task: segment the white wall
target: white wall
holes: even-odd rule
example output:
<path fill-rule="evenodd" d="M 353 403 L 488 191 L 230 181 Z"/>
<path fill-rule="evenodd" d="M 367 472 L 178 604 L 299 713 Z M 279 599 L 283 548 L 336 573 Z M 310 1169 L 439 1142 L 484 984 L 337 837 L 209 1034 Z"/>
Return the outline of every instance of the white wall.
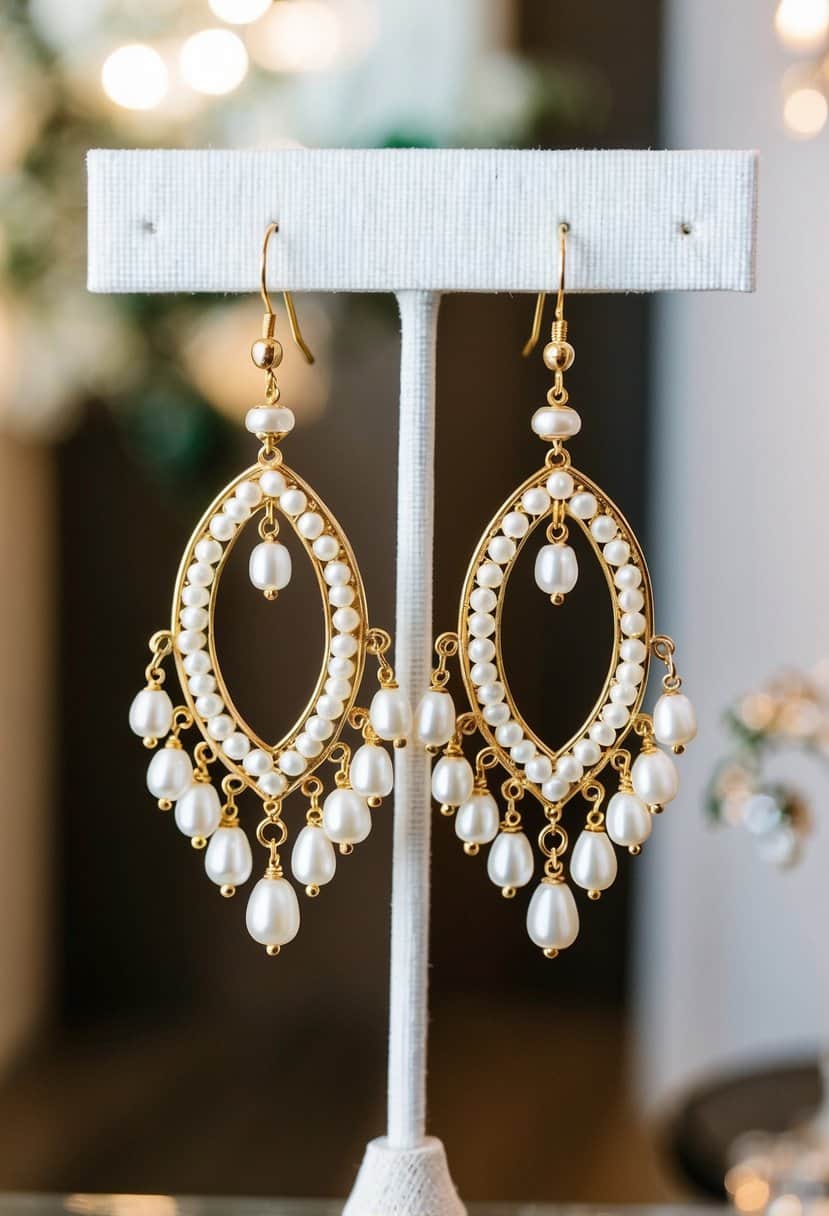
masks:
<path fill-rule="evenodd" d="M 818 825 L 806 862 L 793 873 L 781 874 L 759 862 L 742 833 L 708 828 L 701 809 L 704 785 L 725 740 L 718 718 L 730 701 L 785 665 L 810 665 L 829 652 L 829 371 L 829 131 L 810 143 L 795 143 L 781 129 L 779 80 L 788 60 L 773 36 L 771 0 L 672 0 L 669 7 L 664 85 L 667 117 L 663 143 L 672 147 L 754 147 L 761 150 L 758 293 L 754 296 L 672 297 L 660 304 L 655 344 L 657 425 L 651 557 L 657 580 L 657 626 L 677 637 L 679 667 L 701 712 L 700 739 L 682 760 L 683 792 L 661 821 L 646 862 L 639 908 L 639 1011 L 640 1083 L 648 1100 L 664 1100 L 675 1088 L 717 1067 L 806 1049 L 829 1033 L 829 777 L 813 779 Z"/>

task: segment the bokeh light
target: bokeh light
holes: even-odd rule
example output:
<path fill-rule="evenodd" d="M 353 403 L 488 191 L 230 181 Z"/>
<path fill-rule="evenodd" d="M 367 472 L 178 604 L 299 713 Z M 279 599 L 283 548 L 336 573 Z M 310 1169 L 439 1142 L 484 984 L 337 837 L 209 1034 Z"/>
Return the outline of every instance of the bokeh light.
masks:
<path fill-rule="evenodd" d="M 230 24 L 248 24 L 257 20 L 266 13 L 274 0 L 208 0 L 209 6 L 216 17 Z"/>
<path fill-rule="evenodd" d="M 251 53 L 260 65 L 270 70 L 291 73 L 322 71 L 329 69 L 337 62 L 342 46 L 341 26 L 337 15 L 329 5 L 318 0 L 281 0 L 272 9 L 270 13 L 256 28 L 255 37 L 250 40 Z"/>
<path fill-rule="evenodd" d="M 829 112 L 829 105 L 823 91 L 813 86 L 804 86 L 793 89 L 784 100 L 783 117 L 787 130 L 797 138 L 806 139 L 815 137 L 825 126 Z"/>
<path fill-rule="evenodd" d="M 223 95 L 231 92 L 240 85 L 248 70 L 248 56 L 244 45 L 236 34 L 228 30 L 212 28 L 204 30 L 189 37 L 182 46 L 180 57 L 181 74 L 188 85 L 198 92 L 210 95 Z"/>
<path fill-rule="evenodd" d="M 804 50 L 813 48 L 824 40 L 829 32 L 829 0 L 780 0 L 775 13 L 775 29 L 783 45 L 795 50 Z"/>
<path fill-rule="evenodd" d="M 120 47 L 111 53 L 104 62 L 101 72 L 101 82 L 105 93 L 115 104 L 129 110 L 149 110 L 158 106 L 167 93 L 169 81 L 167 68 L 161 55 L 151 47 L 143 44 L 129 44 Z"/>

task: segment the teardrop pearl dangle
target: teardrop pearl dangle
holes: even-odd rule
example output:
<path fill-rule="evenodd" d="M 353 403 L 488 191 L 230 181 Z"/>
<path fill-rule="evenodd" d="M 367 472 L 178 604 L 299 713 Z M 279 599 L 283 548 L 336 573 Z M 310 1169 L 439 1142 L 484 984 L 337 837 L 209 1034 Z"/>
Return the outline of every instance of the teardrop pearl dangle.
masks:
<path fill-rule="evenodd" d="M 654 633 L 651 583 L 641 546 L 620 510 L 594 482 L 573 468 L 567 442 L 581 431 L 581 417 L 570 404 L 563 378 L 576 358 L 564 316 L 564 283 L 568 227 L 559 226 L 559 288 L 550 342 L 543 349 L 544 364 L 554 374 L 546 405 L 534 412 L 530 428 L 549 446 L 543 466 L 513 492 L 486 527 L 471 560 L 461 596 L 458 630 L 438 637 L 432 682 L 414 713 L 414 739 L 437 757 L 432 774 L 432 793 L 443 815 L 455 817 L 455 833 L 470 857 L 488 845 L 487 875 L 509 900 L 523 887 L 532 887 L 525 922 L 530 940 L 550 959 L 577 940 L 580 920 L 574 889 L 596 901 L 613 884 L 618 870 L 617 849 L 637 855 L 651 835 L 654 816 L 678 795 L 678 773 L 671 752 L 679 755 L 696 734 L 696 716 L 675 669 L 673 640 Z M 535 550 L 533 582 L 555 607 L 579 592 L 579 556 L 570 536 L 580 536 L 603 572 L 611 599 L 614 628 L 608 675 L 594 710 L 569 741 L 556 748 L 543 741 L 524 720 L 511 694 L 503 659 L 501 624 L 504 595 L 520 554 L 542 527 L 546 541 Z M 651 716 L 642 711 L 652 658 L 665 665 L 662 689 Z M 448 689 L 450 660 L 457 658 L 467 706 L 457 715 Z M 578 798 L 587 814 L 572 843 L 563 822 L 565 807 Z M 527 355 L 538 345 L 545 296 L 538 297 Z M 498 788 L 507 808 L 502 817 L 490 785 L 490 770 L 505 772 Z M 598 779 L 604 770 L 614 770 L 619 786 L 606 803 L 608 781 Z M 475 735 L 484 742 L 470 760 L 465 741 Z M 540 829 L 528 829 L 532 804 L 540 810 Z M 541 863 L 539 875 L 530 837 L 536 836 Z"/>
<path fill-rule="evenodd" d="M 267 242 L 278 229 L 270 224 L 262 248 L 261 291 L 265 309 L 262 336 L 251 345 L 252 362 L 266 374 L 265 401 L 248 412 L 245 425 L 261 444 L 257 461 L 223 489 L 197 524 L 184 552 L 174 593 L 170 628 L 152 634 L 145 686 L 136 696 L 129 711 L 129 726 L 154 753 L 147 771 L 147 786 L 162 810 L 173 810 L 177 827 L 204 856 L 205 874 L 226 899 L 250 879 L 254 868 L 250 837 L 240 821 L 239 799 L 252 796 L 262 807 L 255 837 L 267 853 L 267 863 L 248 899 L 246 921 L 249 934 L 273 956 L 298 934 L 301 904 L 281 858 L 290 836 L 282 811 L 287 798 L 296 793 L 306 802 L 305 822 L 291 848 L 290 875 L 311 898 L 335 877 L 338 855 L 348 855 L 371 831 L 372 813 L 393 790 L 394 772 L 386 742 L 405 747 L 412 725 L 411 710 L 388 659 L 392 639 L 385 631 L 370 627 L 362 578 L 349 542 L 337 520 L 310 486 L 285 465 L 280 444 L 294 428 L 294 412 L 281 404 L 276 375 L 284 351 L 275 336 L 275 318 L 266 287 Z M 291 592 L 292 557 L 281 530 L 285 525 L 313 569 L 320 592 L 326 639 L 320 670 L 308 707 L 277 743 L 262 739 L 239 713 L 223 678 L 214 635 L 215 606 L 223 572 L 233 547 L 247 526 L 255 526 L 259 538 L 250 555 L 247 571 L 254 590 L 272 602 Z M 357 704 L 367 659 L 376 659 L 379 687 L 368 709 Z M 309 362 L 314 361 L 301 335 L 290 295 L 284 294 L 293 338 Z M 165 688 L 167 663 L 174 663 L 183 701 L 176 706 Z M 202 736 L 189 755 L 181 736 L 190 729 Z M 321 773 L 325 764 L 334 765 L 333 787 L 327 794 Z M 356 750 L 341 737 L 347 726 L 360 737 Z M 216 768 L 226 771 L 220 781 L 213 774 Z"/>

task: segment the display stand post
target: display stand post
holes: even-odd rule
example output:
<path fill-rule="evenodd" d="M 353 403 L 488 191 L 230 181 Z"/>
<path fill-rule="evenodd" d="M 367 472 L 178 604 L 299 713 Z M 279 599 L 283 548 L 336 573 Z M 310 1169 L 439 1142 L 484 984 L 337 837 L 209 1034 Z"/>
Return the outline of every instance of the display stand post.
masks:
<path fill-rule="evenodd" d="M 568 222 L 568 291 L 752 290 L 754 279 L 756 156 L 747 152 L 545 152 L 432 150 L 320 151 L 290 149 L 264 152 L 96 151 L 89 154 L 89 287 L 98 292 L 256 292 L 257 258 L 266 225 L 277 219 L 281 236 L 271 247 L 269 280 L 274 290 L 397 293 L 402 328 L 398 503 L 396 665 L 400 682 L 414 704 L 428 683 L 432 629 L 435 345 L 439 294 L 451 291 L 549 291 L 555 287 L 557 226 Z M 396 755 L 387 1136 L 370 1144 L 347 1207 L 347 1216 L 459 1216 L 464 1211 L 450 1178 L 442 1144 L 425 1135 L 430 819 L 429 757 L 411 745 Z"/>

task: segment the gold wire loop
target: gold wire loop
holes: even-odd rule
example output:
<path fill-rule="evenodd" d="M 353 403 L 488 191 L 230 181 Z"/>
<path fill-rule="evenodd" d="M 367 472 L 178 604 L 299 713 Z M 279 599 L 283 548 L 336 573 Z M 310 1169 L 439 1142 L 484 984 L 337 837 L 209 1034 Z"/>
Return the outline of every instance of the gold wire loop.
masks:
<path fill-rule="evenodd" d="M 561 323 L 564 319 L 564 307 L 566 256 L 566 237 L 569 230 L 569 223 L 563 222 L 558 225 L 559 249 L 559 277 L 555 315 L 555 323 Z M 547 292 L 541 292 L 537 294 L 530 335 L 522 350 L 522 357 L 529 357 L 537 346 L 540 336 L 544 309 Z"/>
<path fill-rule="evenodd" d="M 299 789 L 303 795 L 310 798 L 314 803 L 318 800 L 323 791 L 323 783 L 317 776 L 313 775 L 305 779 Z"/>
<path fill-rule="evenodd" d="M 161 686 L 165 680 L 165 673 L 161 665 L 164 659 L 172 653 L 173 645 L 173 637 L 171 632 L 166 630 L 154 632 L 149 641 L 149 646 L 152 656 L 150 663 L 145 667 L 145 678 L 149 686 Z"/>
<path fill-rule="evenodd" d="M 267 261 L 268 247 L 271 236 L 279 232 L 279 225 L 276 221 L 268 225 L 265 234 L 261 253 L 260 266 L 260 288 L 261 296 L 266 312 L 266 320 L 275 316 L 267 286 Z M 309 365 L 314 363 L 314 357 L 303 336 L 299 324 L 291 292 L 283 291 L 283 295 L 291 333 L 294 342 L 303 355 Z"/>
<path fill-rule="evenodd" d="M 651 648 L 654 654 L 666 667 L 666 673 L 662 681 L 665 691 L 677 691 L 681 686 L 682 682 L 676 670 L 674 656 L 676 647 L 673 639 L 666 635 L 655 635 L 651 640 Z"/>

